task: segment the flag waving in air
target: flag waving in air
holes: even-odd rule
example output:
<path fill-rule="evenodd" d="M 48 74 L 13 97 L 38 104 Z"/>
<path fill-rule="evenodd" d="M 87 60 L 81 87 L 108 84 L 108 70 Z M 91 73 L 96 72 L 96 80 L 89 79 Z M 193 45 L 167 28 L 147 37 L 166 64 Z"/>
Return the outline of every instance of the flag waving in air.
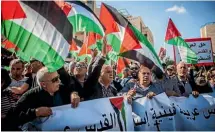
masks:
<path fill-rule="evenodd" d="M 8 40 L 16 45 L 21 51 L 27 55 L 32 57 L 44 63 L 48 67 L 49 71 L 55 71 L 63 66 L 65 58 L 66 58 L 69 52 L 69 48 L 72 41 L 72 36 L 73 28 L 63 11 L 59 7 L 55 2 L 51 1 L 1 1 L 2 7 L 1 9 L 2 13 L 2 27 L 1 32 Z"/>
<path fill-rule="evenodd" d="M 148 67 L 151 68 L 155 65 L 161 69 L 162 69 L 161 63 L 159 58 L 154 49 L 150 43 L 144 35 L 139 31 L 124 17 L 114 8 L 108 5 L 103 3 L 101 7 L 100 18 L 100 19 L 102 23 L 105 27 L 106 29 L 105 33 L 107 34 L 108 41 L 112 46 L 115 52 L 117 52 L 119 56 L 120 56 L 134 60 L 135 60 Z"/>
<path fill-rule="evenodd" d="M 94 12 L 87 6 L 83 3 L 79 1 L 70 1 L 66 2 L 62 1 L 56 1 L 56 2 L 61 8 L 67 16 L 68 19 L 73 26 L 73 33 L 83 32 L 85 33 L 84 38 L 85 38 L 84 43 L 84 47 L 80 49 L 79 57 L 80 55 L 82 59 L 84 55 L 85 56 L 89 56 L 90 52 L 85 52 L 88 50 L 97 48 L 101 51 L 102 44 L 102 40 L 105 34 L 104 31 L 104 27 L 99 20 Z"/>
<path fill-rule="evenodd" d="M 182 61 L 183 61 L 189 64 L 196 64 L 197 62 L 197 56 L 195 52 L 193 51 L 192 50 L 187 43 L 188 42 L 185 42 L 182 38 L 180 33 L 173 22 L 172 19 L 169 19 L 168 25 L 166 33 L 165 42 L 168 44 L 172 44 L 170 45 L 177 46 L 179 50 L 179 51 Z"/>
<path fill-rule="evenodd" d="M 56 3 L 59 5 L 66 15 L 67 15 L 68 19 L 73 26 L 73 33 L 82 32 L 91 32 L 101 35 L 99 36 L 104 36 L 104 28 L 95 14 L 90 8 L 83 3 L 79 1 L 70 1 L 66 2 L 62 1 L 57 1 Z"/>

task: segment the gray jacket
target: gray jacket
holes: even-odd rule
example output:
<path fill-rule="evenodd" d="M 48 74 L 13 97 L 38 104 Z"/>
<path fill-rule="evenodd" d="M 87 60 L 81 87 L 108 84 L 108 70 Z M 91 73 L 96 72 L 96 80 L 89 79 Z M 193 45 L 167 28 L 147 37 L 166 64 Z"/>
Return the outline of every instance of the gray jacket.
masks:
<path fill-rule="evenodd" d="M 136 95 L 132 98 L 135 99 L 139 98 L 144 97 L 150 92 L 154 92 L 155 94 L 159 94 L 163 92 L 165 92 L 162 87 L 163 86 L 157 83 L 151 83 L 147 89 L 145 89 L 140 86 L 136 83 L 131 82 L 129 83 L 125 86 L 121 92 L 122 93 L 128 92 L 129 90 L 133 88 L 136 89 Z"/>

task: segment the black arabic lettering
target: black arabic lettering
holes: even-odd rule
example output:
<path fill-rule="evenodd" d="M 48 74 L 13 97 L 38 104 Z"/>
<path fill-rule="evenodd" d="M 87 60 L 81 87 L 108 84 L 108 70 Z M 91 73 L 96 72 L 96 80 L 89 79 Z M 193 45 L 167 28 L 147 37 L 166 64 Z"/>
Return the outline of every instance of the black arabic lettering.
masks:
<path fill-rule="evenodd" d="M 201 56 L 198 58 L 198 61 L 203 60 L 211 60 L 211 56 L 209 55 L 205 58 Z"/>
<path fill-rule="evenodd" d="M 113 122 L 112 115 L 110 112 L 110 114 L 112 125 L 109 124 L 109 122 L 108 118 L 105 118 L 104 121 L 104 127 L 101 120 L 100 122 L 101 128 L 97 128 L 97 131 L 101 131 L 108 130 L 113 128 Z M 104 117 L 106 117 L 106 114 L 101 115 Z"/>
<path fill-rule="evenodd" d="M 186 111 L 188 112 L 184 111 L 184 115 L 190 116 L 190 114 L 188 110 Z"/>
<path fill-rule="evenodd" d="M 195 117 L 200 114 L 197 112 L 197 108 L 194 108 L 194 112 L 192 112 L 193 116 L 193 118 L 191 119 L 195 120 Z"/>
<path fill-rule="evenodd" d="M 162 112 L 159 112 L 160 116 L 156 116 L 156 115 L 155 111 L 154 114 L 153 114 L 156 119 L 158 119 L 164 117 L 174 116 L 176 114 L 176 110 L 174 106 L 173 107 L 173 113 L 171 109 L 167 109 L 169 110 L 169 113 L 165 112 L 167 111 L 165 109 L 163 113 L 165 114 L 162 114 Z"/>
<path fill-rule="evenodd" d="M 215 109 L 212 110 L 208 112 L 211 114 L 215 114 Z"/>
<path fill-rule="evenodd" d="M 142 118 L 139 122 L 138 120 L 134 121 L 135 122 L 135 126 L 137 126 L 141 125 L 146 124 L 146 120 L 145 117 L 143 122 Z"/>
<path fill-rule="evenodd" d="M 197 54 L 204 53 L 208 53 L 208 50 L 207 49 L 203 49 L 199 51 L 198 50 Z"/>
<path fill-rule="evenodd" d="M 209 55 L 208 54 L 207 60 L 211 60 L 211 56 Z"/>
<path fill-rule="evenodd" d="M 114 126 L 116 126 L 116 117 L 114 113 Z"/>
<path fill-rule="evenodd" d="M 154 109 L 154 113 L 152 115 L 152 119 L 153 119 L 157 118 L 155 110 Z"/>
<path fill-rule="evenodd" d="M 155 125 L 157 129 L 157 131 L 160 131 L 160 126 L 159 128 L 160 123 L 157 121 L 159 120 L 155 120 L 154 126 Z"/>
<path fill-rule="evenodd" d="M 89 129 L 86 125 L 85 130 L 88 131 L 96 131 L 96 125 L 94 124 L 92 129 L 92 124 L 90 127 Z"/>
<path fill-rule="evenodd" d="M 184 110 L 182 110 L 178 105 L 176 106 L 180 108 L 180 113 L 188 117 L 187 118 L 187 119 L 191 119 L 190 115 L 191 117 L 191 115 L 189 111 L 187 110 L 188 111 Z"/>
<path fill-rule="evenodd" d="M 205 115 L 205 112 L 203 110 L 203 114 L 205 118 L 205 119 L 209 119 L 210 117 L 210 113 L 208 111 L 208 115 Z"/>
<path fill-rule="evenodd" d="M 111 113 L 110 112 L 111 122 L 112 125 L 111 125 L 113 129 L 114 124 L 113 123 L 113 118 Z"/>
<path fill-rule="evenodd" d="M 197 46 L 196 45 L 196 43 L 194 43 L 190 45 L 190 48 L 193 47 Z"/>
<path fill-rule="evenodd" d="M 67 125 L 64 129 L 64 131 L 70 131 L 70 127 L 68 126 Z"/>
<path fill-rule="evenodd" d="M 215 109 L 210 109 L 212 110 L 208 109 L 208 115 L 205 115 L 205 112 L 203 110 L 203 114 L 206 119 L 209 119 L 210 117 L 210 115 L 215 115 Z"/>
<path fill-rule="evenodd" d="M 203 47 L 204 45 L 205 47 L 205 43 L 200 43 L 199 48 Z"/>
<path fill-rule="evenodd" d="M 150 126 L 149 122 L 148 117 L 147 111 L 145 111 L 146 118 L 146 122 L 148 122 L 148 126 Z"/>

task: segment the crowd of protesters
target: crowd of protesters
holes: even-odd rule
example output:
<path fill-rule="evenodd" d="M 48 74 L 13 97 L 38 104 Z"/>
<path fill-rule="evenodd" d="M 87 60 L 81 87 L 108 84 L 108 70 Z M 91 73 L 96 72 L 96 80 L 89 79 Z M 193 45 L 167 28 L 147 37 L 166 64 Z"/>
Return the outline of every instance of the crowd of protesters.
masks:
<path fill-rule="evenodd" d="M 19 59 L 10 57 L 9 61 L 10 71 L 8 71 L 2 67 L 1 70 L 1 104 L 2 108 L 1 112 L 2 122 L 2 130 L 20 130 L 19 126 L 20 126 L 38 117 L 45 117 L 51 115 L 52 113 L 51 107 L 64 105 L 67 104 L 71 104 L 72 109 L 78 107 L 79 102 L 95 99 L 122 95 L 127 98 L 130 104 L 135 98 L 147 97 L 151 99 L 154 96 L 164 92 L 169 96 L 176 96 L 178 97 L 183 96 L 187 97 L 192 96 L 198 98 L 198 94 L 205 93 L 215 92 L 215 67 L 212 66 L 207 69 L 201 67 L 198 71 L 194 66 L 188 66 L 183 62 L 181 62 L 176 65 L 163 65 L 163 71 L 155 66 L 150 69 L 138 63 L 132 63 L 127 67 L 123 69 L 122 78 L 115 75 L 115 69 L 109 65 L 105 65 L 106 51 L 105 45 L 100 55 L 98 54 L 97 50 L 93 50 L 91 62 L 88 64 L 84 61 L 75 62 L 75 60 L 69 63 L 69 65 L 62 68 L 55 72 L 49 72 L 47 68 L 39 61 L 33 58 L 30 62 L 26 63 Z"/>

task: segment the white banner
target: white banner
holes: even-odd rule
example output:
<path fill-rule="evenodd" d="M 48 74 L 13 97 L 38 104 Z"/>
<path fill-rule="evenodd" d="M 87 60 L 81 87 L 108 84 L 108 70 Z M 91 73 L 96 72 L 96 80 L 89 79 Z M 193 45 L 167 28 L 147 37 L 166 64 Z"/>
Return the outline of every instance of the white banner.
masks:
<path fill-rule="evenodd" d="M 210 94 L 201 95 L 197 98 L 195 98 L 191 95 L 190 94 L 189 98 L 183 97 L 172 97 L 168 98 L 165 93 L 160 94 L 156 96 L 152 99 L 151 100 L 146 98 L 146 97 L 135 100 L 132 105 L 135 130 L 143 131 L 147 130 L 158 131 L 177 131 L 190 130 L 194 131 L 198 130 L 205 131 L 215 130 L 215 92 Z"/>
<path fill-rule="evenodd" d="M 76 109 L 71 108 L 71 105 L 66 105 L 52 108 L 53 112 L 53 115 L 46 118 L 39 118 L 33 121 L 28 123 L 23 126 L 23 130 L 36 130 L 51 131 L 55 131 L 59 130 L 64 131 L 68 130 L 73 131 L 104 131 L 108 130 L 115 131 L 131 131 L 135 130 L 142 131 L 148 130 L 146 131 L 179 131 L 190 130 L 194 131 L 198 130 L 205 131 L 215 130 L 215 91 L 214 93 L 208 94 L 199 95 L 199 98 L 194 98 L 191 94 L 189 98 L 183 97 L 172 97 L 168 98 L 165 93 L 160 94 L 156 96 L 151 99 L 145 97 L 137 99 L 132 103 L 133 112 L 131 111 L 131 107 L 123 97 L 105 98 L 82 102 L 79 105 Z"/>
<path fill-rule="evenodd" d="M 198 61 L 198 65 L 203 65 L 214 64 L 213 59 L 213 54 L 212 47 L 211 38 L 195 38 L 193 39 L 185 39 L 185 40 L 193 51 L 197 54 Z M 173 47 L 176 48 L 173 50 L 175 50 L 174 54 L 176 63 L 178 64 L 181 60 L 179 52 L 179 49 L 177 47 Z"/>
<path fill-rule="evenodd" d="M 54 114 L 50 116 L 45 118 L 39 118 L 33 121 L 26 124 L 21 128 L 24 130 L 32 130 L 55 131 L 67 131 L 65 130 L 74 131 L 104 131 L 108 130 L 115 131 L 133 131 L 134 127 L 133 124 L 131 107 L 132 106 L 127 103 L 127 100 L 124 100 L 123 97 L 117 97 L 113 98 L 103 98 L 89 101 L 81 102 L 77 108 L 73 109 L 70 105 L 66 105 L 52 108 L 53 113 Z"/>

